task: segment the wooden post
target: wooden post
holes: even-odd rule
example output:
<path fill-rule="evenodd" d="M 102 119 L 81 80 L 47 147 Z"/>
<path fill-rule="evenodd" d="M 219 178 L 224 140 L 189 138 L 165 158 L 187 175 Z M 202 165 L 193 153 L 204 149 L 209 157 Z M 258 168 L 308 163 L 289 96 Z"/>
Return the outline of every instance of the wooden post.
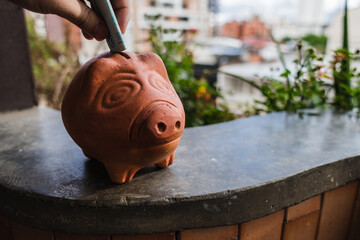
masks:
<path fill-rule="evenodd" d="M 8 1 L 2 1 L 0 8 L 0 30 L 1 34 L 0 43 L 0 111 L 23 109 L 36 105 L 36 101 L 34 93 L 34 85 L 30 59 L 28 41 L 24 17 L 22 9 Z"/>

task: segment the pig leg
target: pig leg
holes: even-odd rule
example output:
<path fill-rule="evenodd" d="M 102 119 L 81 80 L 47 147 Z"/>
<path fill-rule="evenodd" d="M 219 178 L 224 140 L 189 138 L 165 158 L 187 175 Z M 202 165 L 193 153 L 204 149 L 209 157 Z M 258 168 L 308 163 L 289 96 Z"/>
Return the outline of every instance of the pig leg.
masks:
<path fill-rule="evenodd" d="M 128 182 L 132 179 L 135 174 L 140 168 L 138 167 L 121 164 L 117 164 L 111 163 L 113 164 L 108 164 L 104 163 L 106 169 L 112 181 L 119 184 L 123 183 Z"/>
<path fill-rule="evenodd" d="M 155 164 L 156 166 L 160 168 L 164 168 L 172 164 L 174 160 L 175 153 L 174 151 L 171 155 L 164 160 L 160 162 Z"/>

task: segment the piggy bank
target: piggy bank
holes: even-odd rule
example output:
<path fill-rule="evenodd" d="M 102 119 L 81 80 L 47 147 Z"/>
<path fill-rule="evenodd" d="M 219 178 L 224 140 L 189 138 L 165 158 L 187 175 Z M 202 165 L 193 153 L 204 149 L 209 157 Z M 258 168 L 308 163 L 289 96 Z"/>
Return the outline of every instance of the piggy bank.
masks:
<path fill-rule="evenodd" d="M 103 163 L 112 181 L 116 183 L 122 183 L 130 181 L 136 172 L 142 168 L 154 164 L 163 169 L 174 162 L 174 152 L 179 143 L 185 124 L 185 116 L 182 104 L 169 79 L 162 60 L 155 53 L 148 53 L 139 55 L 130 53 L 112 53 L 108 52 L 93 58 L 81 67 L 70 84 L 64 97 L 61 110 L 64 125 L 70 136 L 80 147 L 87 157 L 97 159 Z"/>

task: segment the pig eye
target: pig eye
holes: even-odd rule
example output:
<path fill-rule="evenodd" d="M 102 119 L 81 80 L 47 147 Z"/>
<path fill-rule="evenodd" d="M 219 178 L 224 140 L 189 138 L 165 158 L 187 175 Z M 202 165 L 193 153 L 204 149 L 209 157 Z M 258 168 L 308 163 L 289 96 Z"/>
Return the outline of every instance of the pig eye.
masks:
<path fill-rule="evenodd" d="M 152 74 L 149 79 L 149 82 L 151 86 L 160 91 L 167 94 L 172 95 L 174 91 L 173 88 L 170 83 L 169 83 L 162 77 L 158 74 Z"/>
<path fill-rule="evenodd" d="M 140 92 L 141 86 L 137 80 L 130 77 L 116 75 L 109 79 L 99 88 L 96 98 L 95 98 L 98 103 L 103 108 L 109 109 L 121 106 L 138 93 Z"/>

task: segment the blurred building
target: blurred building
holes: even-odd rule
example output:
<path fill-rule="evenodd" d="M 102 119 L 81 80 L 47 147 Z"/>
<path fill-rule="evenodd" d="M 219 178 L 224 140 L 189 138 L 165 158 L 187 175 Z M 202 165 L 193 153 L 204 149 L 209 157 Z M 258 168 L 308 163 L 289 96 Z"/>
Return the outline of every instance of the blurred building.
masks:
<path fill-rule="evenodd" d="M 132 0 L 132 33 L 134 41 L 134 50 L 139 52 L 150 51 L 152 46 L 146 41 L 148 39 L 151 26 L 161 26 L 167 33 L 164 34 L 164 40 L 190 40 L 196 37 L 204 37 L 209 35 L 211 31 L 210 20 L 210 7 L 212 6 L 208 0 Z"/>
<path fill-rule="evenodd" d="M 192 42 L 189 46 L 193 54 L 195 63 L 201 64 L 212 65 L 221 65 L 226 64 L 230 62 L 239 62 L 239 58 L 243 53 L 242 45 L 242 41 L 234 38 L 222 37 L 208 37 L 204 38 L 198 38 Z"/>
<path fill-rule="evenodd" d="M 82 41 L 82 34 L 80 29 L 76 26 L 70 22 L 66 20 L 55 15 L 47 14 L 49 15 L 45 15 L 45 26 L 47 34 L 47 38 L 52 41 L 55 42 L 65 43 L 67 46 L 72 48 L 73 50 L 78 51 L 80 50 Z"/>
<path fill-rule="evenodd" d="M 223 25 L 221 31 L 221 35 L 225 37 L 228 37 L 237 38 L 243 41 L 250 38 L 255 38 L 259 39 L 268 40 L 270 39 L 269 30 L 269 29 L 264 22 L 262 22 L 258 16 L 255 16 L 255 17 L 248 21 L 239 22 L 235 21 L 230 22 Z"/>
<path fill-rule="evenodd" d="M 324 1 L 322 0 L 298 0 L 297 7 L 298 11 L 297 13 L 296 22 L 301 26 L 305 28 L 309 28 L 313 30 L 316 28 L 322 27 L 324 19 Z"/>
<path fill-rule="evenodd" d="M 240 23 L 238 21 L 234 20 L 233 21 L 225 23 L 221 28 L 221 36 L 223 36 L 227 37 L 240 39 Z"/>
<path fill-rule="evenodd" d="M 335 15 L 326 31 L 326 36 L 328 37 L 327 48 L 327 52 L 335 50 L 342 47 L 343 25 L 343 18 L 344 14 L 343 11 Z M 360 49 L 360 32 L 358 29 L 358 24 L 360 21 L 360 8 L 356 8 L 348 10 L 348 23 L 349 43 L 349 47 L 351 51 L 356 51 L 354 50 Z"/>
<path fill-rule="evenodd" d="M 271 39 L 270 36 L 270 30 L 262 20 L 257 16 L 248 21 L 239 22 L 235 21 L 230 22 L 223 25 L 221 29 L 221 36 L 235 38 L 241 40 L 245 49 L 246 49 L 249 54 L 248 59 L 250 61 L 260 61 L 262 60 L 259 54 L 260 50 L 267 46 Z"/>
<path fill-rule="evenodd" d="M 53 42 L 65 44 L 70 48 L 76 51 L 80 50 L 82 41 L 81 36 L 81 31 L 79 28 L 68 21 L 55 15 L 49 14 L 44 15 L 42 14 L 35 13 L 25 10 L 26 17 L 31 17 L 34 21 L 36 32 L 40 35 L 44 37 Z"/>
<path fill-rule="evenodd" d="M 210 11 L 210 24 L 212 31 L 211 36 L 219 36 L 220 34 L 219 24 L 217 22 L 217 15 L 220 11 L 219 0 L 208 0 L 208 3 Z"/>
<path fill-rule="evenodd" d="M 322 0 L 297 0 L 297 12 L 295 18 L 290 20 L 288 19 L 283 19 L 273 24 L 272 29 L 272 33 L 275 38 L 280 40 L 285 37 L 290 37 L 294 38 L 303 36 L 310 33 L 319 35 L 323 34 L 324 30 L 325 12 L 324 6 L 325 2 Z"/>

